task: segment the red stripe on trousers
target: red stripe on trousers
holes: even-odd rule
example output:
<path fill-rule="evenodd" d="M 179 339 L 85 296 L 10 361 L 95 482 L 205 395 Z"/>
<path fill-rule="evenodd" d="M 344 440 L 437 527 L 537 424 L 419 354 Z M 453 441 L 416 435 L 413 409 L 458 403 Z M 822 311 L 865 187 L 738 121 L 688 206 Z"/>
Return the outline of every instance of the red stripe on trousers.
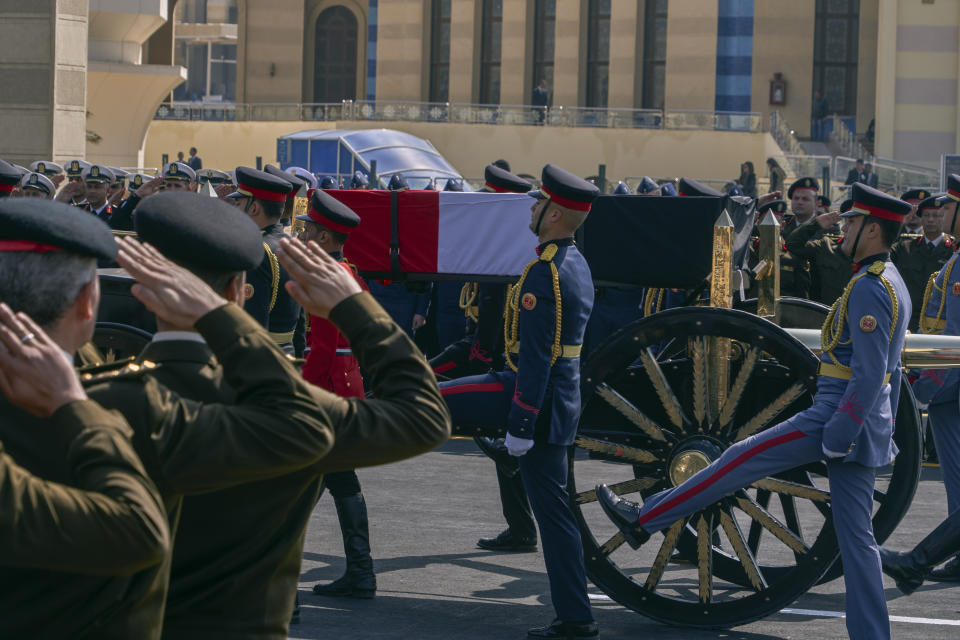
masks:
<path fill-rule="evenodd" d="M 661 515 L 675 506 L 699 494 L 735 468 L 753 457 L 777 445 L 788 443 L 807 436 L 802 432 L 798 430 L 777 437 L 762 443 L 744 452 L 732 461 L 695 486 L 666 502 L 659 505 L 638 519 L 637 524 L 641 526 L 652 519 Z"/>
<path fill-rule="evenodd" d="M 437 374 L 441 374 L 452 369 L 456 367 L 456 361 L 449 361 L 434 367 L 434 372 Z"/>
<path fill-rule="evenodd" d="M 462 393 L 477 392 L 488 392 L 503 391 L 503 387 L 502 383 L 497 382 L 495 383 L 469 384 L 449 387 L 441 389 L 441 396 L 453 395 Z"/>

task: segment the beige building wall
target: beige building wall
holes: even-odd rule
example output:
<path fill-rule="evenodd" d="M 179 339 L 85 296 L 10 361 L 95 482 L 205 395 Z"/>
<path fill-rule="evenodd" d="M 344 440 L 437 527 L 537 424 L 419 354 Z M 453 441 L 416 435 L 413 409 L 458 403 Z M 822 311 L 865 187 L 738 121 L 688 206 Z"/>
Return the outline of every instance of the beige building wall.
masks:
<path fill-rule="evenodd" d="M 237 102 L 258 103 L 299 103 L 303 100 L 304 76 L 304 59 L 305 3 L 301 0 L 245 0 L 238 5 Z"/>
<path fill-rule="evenodd" d="M 378 31 L 377 40 L 376 90 L 378 100 L 393 101 L 419 101 L 425 99 L 424 86 L 429 84 L 425 66 L 425 57 L 429 49 L 428 32 L 425 28 L 425 13 L 429 8 L 423 0 L 395 0 L 378 3 L 377 26 Z M 364 55 L 364 78 L 366 64 Z"/>
<path fill-rule="evenodd" d="M 639 34 L 643 22 L 642 7 L 643 3 L 631 0 L 611 3 L 608 106 L 612 108 L 633 108 L 639 106 L 635 101 L 638 86 L 642 84 L 642 49 L 638 48 Z"/>
<path fill-rule="evenodd" d="M 794 0 L 764 0 L 754 3 L 754 39 L 751 87 L 752 91 L 751 110 L 763 113 L 765 117 L 773 110 L 779 110 L 801 138 L 809 136 L 813 78 L 813 48 L 815 25 L 815 14 L 812 2 L 798 2 Z M 783 78 L 787 83 L 787 101 L 785 106 L 769 105 L 769 83 L 778 72 L 783 74 Z"/>
<path fill-rule="evenodd" d="M 60 162 L 84 156 L 86 141 L 86 82 L 88 39 L 88 3 L 84 0 L 52 0 L 48 2 L 27 2 L 23 0 L 0 0 L 0 84 L 4 89 L 0 94 L 0 127 L 5 132 L 0 141 L 0 157 L 14 163 L 25 164 L 37 159 L 50 159 Z"/>
<path fill-rule="evenodd" d="M 528 62 L 528 53 L 527 42 L 533 40 L 533 24 L 529 23 L 527 5 L 534 4 L 525 0 L 503 0 L 503 10 L 501 59 L 500 102 L 507 105 L 529 104 L 533 88 L 529 79 L 531 63 Z"/>
<path fill-rule="evenodd" d="M 858 133 L 865 133 L 870 122 L 875 117 L 876 107 L 876 92 L 878 40 L 879 0 L 860 0 L 858 63 L 857 101 L 856 124 Z"/>
<path fill-rule="evenodd" d="M 555 41 L 553 87 L 547 88 L 552 91 L 553 106 L 578 106 L 582 104 L 580 93 L 581 79 L 581 55 L 584 48 L 586 37 L 581 43 L 581 14 L 585 3 L 581 0 L 568 0 L 556 2 Z"/>
<path fill-rule="evenodd" d="M 475 58 L 475 48 L 479 48 L 479 32 L 476 15 L 477 5 L 473 0 L 451 0 L 451 31 L 449 83 L 449 102 L 472 103 L 476 99 Z M 380 62 L 378 54 L 378 67 Z"/>
<path fill-rule="evenodd" d="M 670 0 L 667 19 L 668 23 L 665 93 L 665 109 L 694 109 L 713 110 L 715 105 L 717 35 L 718 3 L 701 0 Z"/>

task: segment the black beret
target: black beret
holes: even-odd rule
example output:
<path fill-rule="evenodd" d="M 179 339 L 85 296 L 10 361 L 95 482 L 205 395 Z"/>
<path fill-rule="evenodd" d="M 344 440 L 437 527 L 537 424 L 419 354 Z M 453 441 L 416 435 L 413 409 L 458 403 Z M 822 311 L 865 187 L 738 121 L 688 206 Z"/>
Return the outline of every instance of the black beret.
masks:
<path fill-rule="evenodd" d="M 339 189 L 339 185 L 334 177 L 330 176 L 324 176 L 319 183 L 319 188 L 324 189 Z"/>
<path fill-rule="evenodd" d="M 796 189 L 809 189 L 819 193 L 819 184 L 816 178 L 810 177 L 803 177 L 792 183 L 788 190 L 788 198 L 792 198 L 793 194 Z"/>
<path fill-rule="evenodd" d="M 920 188 L 922 189 L 912 189 L 903 193 L 900 198 L 905 201 L 915 204 L 920 201 L 931 197 L 932 193 L 928 190 Z"/>
<path fill-rule="evenodd" d="M 843 217 L 853 217 L 863 215 L 900 222 L 913 209 L 910 204 L 876 189 L 860 183 L 854 183 L 851 187 L 853 205 L 850 210 L 840 214 Z"/>
<path fill-rule="evenodd" d="M 209 272 L 226 273 L 251 270 L 263 261 L 264 251 L 260 230 L 250 217 L 237 208 L 221 200 L 190 192 L 165 191 L 144 200 L 136 207 L 135 228 L 140 240 L 151 244 L 167 257 L 189 269 Z"/>
<path fill-rule="evenodd" d="M 86 168 L 90 167 L 90 164 L 82 160 L 71 160 L 66 167 L 66 173 L 69 178 L 79 178 Z"/>
<path fill-rule="evenodd" d="M 633 192 L 627 184 L 621 181 L 619 181 L 613 192 L 614 195 L 632 195 Z"/>
<path fill-rule="evenodd" d="M 842 202 L 839 209 L 841 213 L 848 211 L 852 208 L 853 204 L 853 198 L 848 198 Z"/>
<path fill-rule="evenodd" d="M 679 196 L 721 197 L 722 193 L 716 189 L 692 179 L 684 177 L 679 179 L 678 186 Z"/>
<path fill-rule="evenodd" d="M 34 172 L 41 173 L 48 176 L 53 176 L 58 175 L 64 172 L 64 168 L 57 163 L 50 161 L 34 161 L 30 166 L 30 170 Z"/>
<path fill-rule="evenodd" d="M 109 168 L 99 165 L 91 165 L 82 172 L 82 179 L 87 182 L 104 182 L 110 184 L 114 182 L 115 176 Z"/>
<path fill-rule="evenodd" d="M 163 167 L 162 177 L 167 180 L 178 180 L 191 182 L 196 181 L 196 172 L 185 163 L 177 162 L 172 162 Z"/>
<path fill-rule="evenodd" d="M 657 191 L 660 187 L 653 179 L 645 175 L 641 180 L 637 187 L 636 192 L 638 194 L 643 194 L 650 193 L 654 191 Z"/>
<path fill-rule="evenodd" d="M 12 165 L 0 159 L 0 194 L 10 194 L 18 184 L 21 178 L 20 172 Z"/>
<path fill-rule="evenodd" d="M 391 178 L 388 185 L 388 190 L 404 190 L 409 189 L 409 185 L 403 175 L 399 173 L 395 173 Z"/>
<path fill-rule="evenodd" d="M 831 200 L 823 195 L 817 195 L 817 201 L 818 205 L 822 206 L 831 207 Z"/>
<path fill-rule="evenodd" d="M 238 189 L 226 197 L 233 198 L 254 198 L 269 201 L 284 202 L 293 188 L 288 176 L 284 177 L 274 176 L 267 172 L 241 166 L 236 168 L 235 173 Z"/>
<path fill-rule="evenodd" d="M 960 201 L 960 175 L 956 174 L 950 174 L 947 179 L 947 193 L 939 196 L 940 204 L 942 205 L 947 203 Z"/>
<path fill-rule="evenodd" d="M 452 178 L 447 180 L 446 184 L 443 190 L 450 192 L 464 192 L 463 183 L 463 179 L 458 179 Z"/>
<path fill-rule="evenodd" d="M 918 209 L 918 214 L 922 213 L 926 209 L 938 209 L 942 206 L 942 202 L 940 202 L 940 198 L 936 196 L 930 196 L 920 201 L 917 205 Z"/>
<path fill-rule="evenodd" d="M 543 168 L 541 176 L 541 189 L 530 191 L 528 195 L 538 199 L 549 198 L 557 204 L 571 209 L 588 212 L 594 199 L 599 195 L 599 189 L 593 184 L 573 174 L 554 165 L 548 164 Z"/>
<path fill-rule="evenodd" d="M 489 191 L 500 192 L 527 193 L 532 189 L 531 183 L 497 166 L 491 164 L 486 166 L 484 171 L 485 181 L 485 186 Z"/>
<path fill-rule="evenodd" d="M 301 187 L 305 185 L 309 188 L 311 188 L 307 181 L 300 177 L 289 173 L 273 165 L 268 164 L 264 168 L 265 172 L 273 176 L 286 181 L 291 184 L 292 188 L 286 197 L 290 198 L 294 197 Z"/>
<path fill-rule="evenodd" d="M 216 185 L 232 183 L 232 178 L 225 172 L 214 169 L 202 169 L 197 172 L 198 179 Z"/>
<path fill-rule="evenodd" d="M 117 252 L 117 246 L 109 226 L 97 217 L 79 212 L 76 207 L 45 199 L 29 198 L 0 200 L 0 251 L 44 252 L 53 248 L 81 256 L 108 259 L 115 259 Z"/>
<path fill-rule="evenodd" d="M 767 203 L 758 208 L 758 213 L 762 214 L 768 211 L 772 211 L 775 213 L 783 215 L 787 212 L 788 204 L 785 200 L 774 200 Z"/>
<path fill-rule="evenodd" d="M 296 217 L 299 220 L 317 223 L 333 231 L 348 234 L 361 223 L 361 219 L 353 210 L 332 196 L 321 190 L 315 190 L 311 199 L 308 214 Z"/>

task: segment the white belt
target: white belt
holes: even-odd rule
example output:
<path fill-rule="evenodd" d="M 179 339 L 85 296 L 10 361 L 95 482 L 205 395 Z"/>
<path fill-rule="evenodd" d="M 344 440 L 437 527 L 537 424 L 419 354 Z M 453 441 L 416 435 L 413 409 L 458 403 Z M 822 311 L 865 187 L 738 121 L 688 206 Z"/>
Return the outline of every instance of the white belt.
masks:
<path fill-rule="evenodd" d="M 336 355 L 341 356 L 348 356 L 353 355 L 352 353 L 352 349 L 350 348 L 337 348 L 336 351 Z"/>

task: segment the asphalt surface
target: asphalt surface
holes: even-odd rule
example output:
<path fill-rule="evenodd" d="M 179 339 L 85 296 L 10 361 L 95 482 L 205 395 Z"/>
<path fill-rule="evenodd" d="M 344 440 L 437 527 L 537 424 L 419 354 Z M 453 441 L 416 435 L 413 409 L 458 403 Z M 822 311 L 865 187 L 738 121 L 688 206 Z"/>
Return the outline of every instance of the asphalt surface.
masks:
<path fill-rule="evenodd" d="M 308 529 L 300 586 L 302 622 L 291 627 L 291 639 L 457 638 L 461 639 L 524 638 L 526 628 L 546 624 L 554 617 L 541 553 L 491 553 L 474 547 L 477 537 L 496 535 L 503 527 L 493 463 L 478 453 L 472 441 L 457 439 L 426 455 L 413 460 L 358 472 L 370 512 L 372 544 L 379 589 L 375 600 L 324 598 L 311 594 L 313 584 L 337 579 L 343 571 L 342 546 L 335 510 L 328 493 L 319 502 Z M 801 596 L 785 611 L 727 631 L 712 631 L 666 626 L 609 601 L 592 583 L 589 592 L 595 594 L 594 611 L 603 638 L 723 638 L 727 639 L 812 638 L 845 638 L 843 579 L 815 587 Z M 894 638 L 901 639 L 960 638 L 960 586 L 928 582 L 910 598 L 902 595 L 891 580 L 884 578 Z M 945 495 L 938 467 L 926 467 L 911 509 L 887 543 L 891 548 L 910 548 L 945 517 Z M 590 461 L 599 478 L 613 465 Z M 683 576 L 683 567 L 672 566 L 667 575 Z M 626 546 L 616 553 L 630 553 Z"/>

